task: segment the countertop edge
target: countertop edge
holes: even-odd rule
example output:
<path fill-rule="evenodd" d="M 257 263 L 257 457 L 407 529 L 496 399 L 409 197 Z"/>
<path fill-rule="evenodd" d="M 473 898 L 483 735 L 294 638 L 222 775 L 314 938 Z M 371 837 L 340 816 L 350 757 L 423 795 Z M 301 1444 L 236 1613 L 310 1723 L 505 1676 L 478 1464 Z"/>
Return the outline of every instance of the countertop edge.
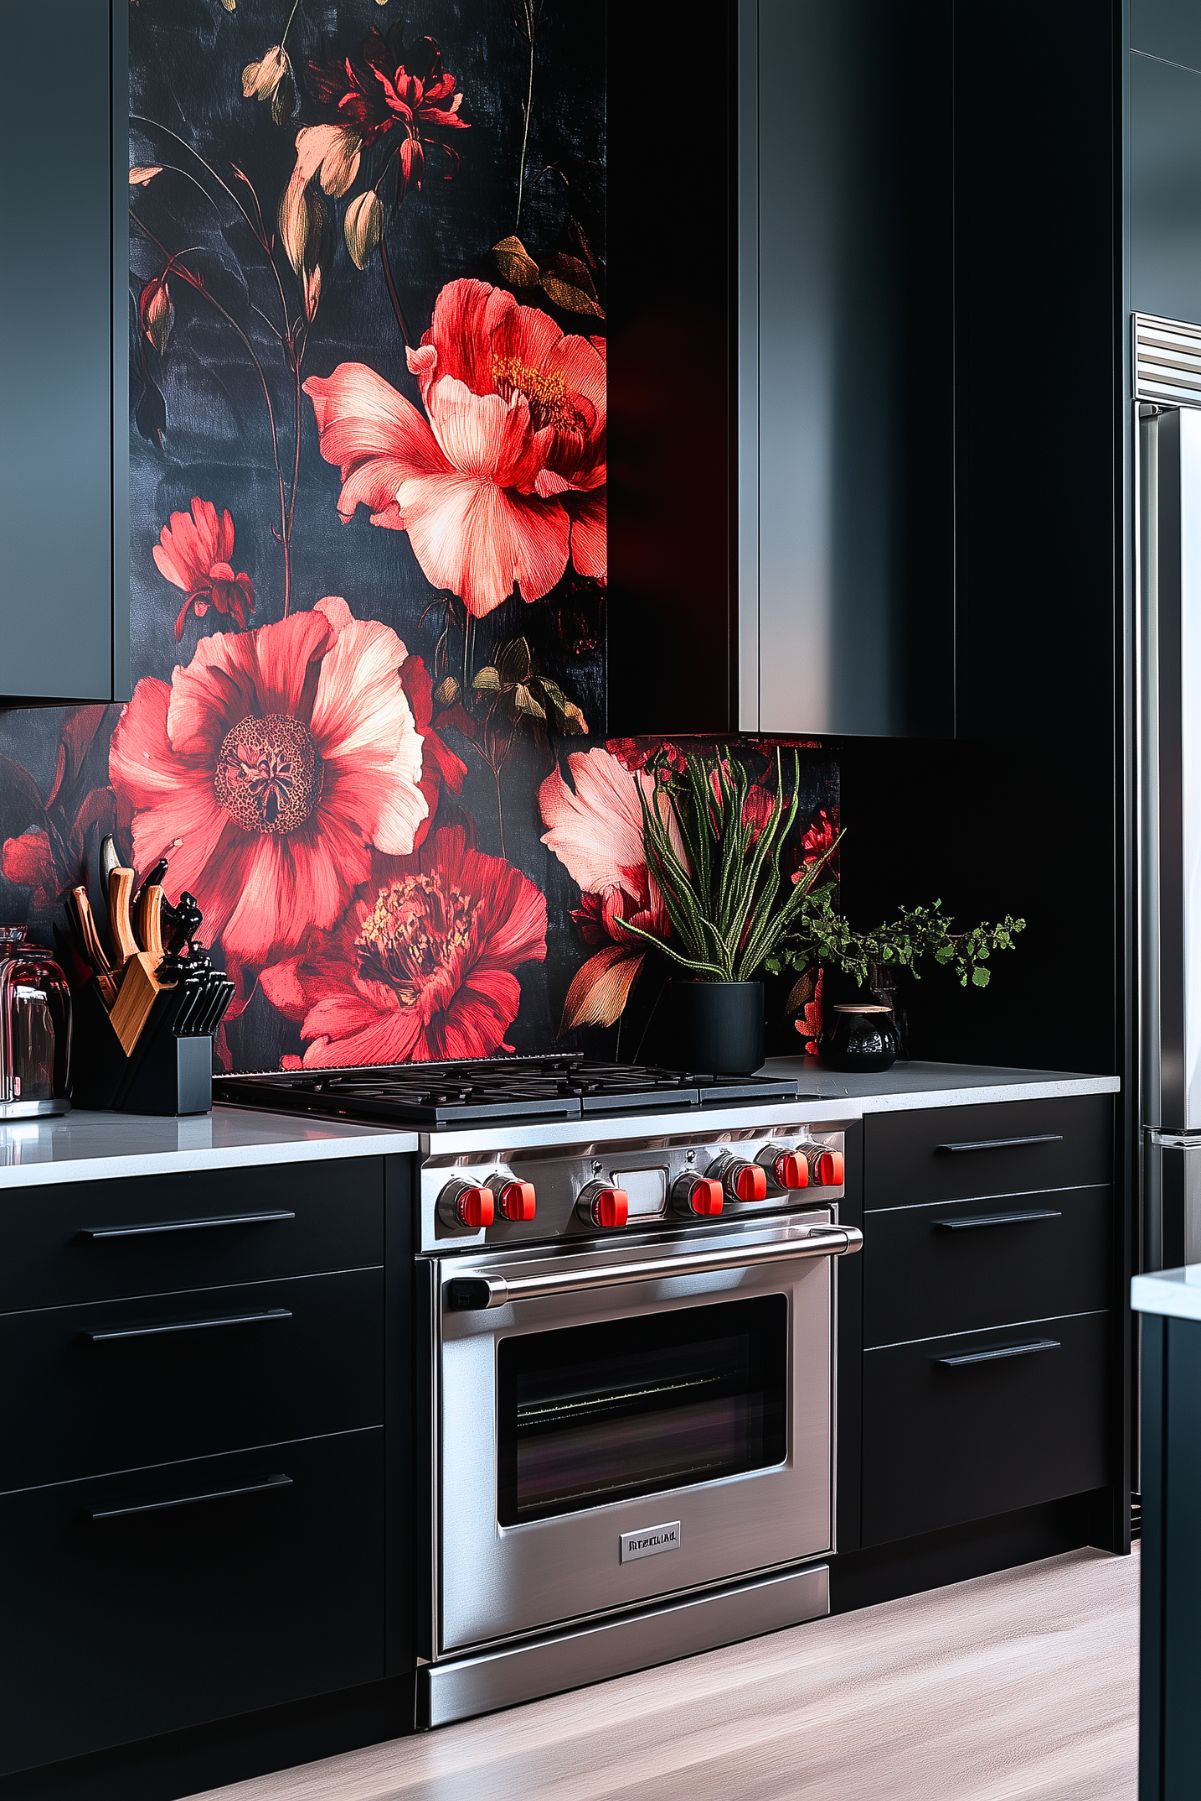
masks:
<path fill-rule="evenodd" d="M 1133 1311 L 1149 1315 L 1201 1322 L 1201 1265 L 1182 1269 L 1144 1273 L 1131 1278 L 1131 1305 Z M 1183 1278 L 1191 1272 L 1197 1278 L 1194 1284 L 1186 1283 Z"/>
<path fill-rule="evenodd" d="M 123 1180 L 154 1176 L 212 1172 L 226 1169 L 264 1167 L 415 1153 L 421 1145 L 417 1132 L 362 1127 L 362 1136 L 283 1139 L 270 1143 L 188 1148 L 184 1147 L 101 1156 L 68 1157 L 0 1167 L 0 1190 L 81 1182 Z M 282 1127 L 284 1116 L 271 1116 Z"/>

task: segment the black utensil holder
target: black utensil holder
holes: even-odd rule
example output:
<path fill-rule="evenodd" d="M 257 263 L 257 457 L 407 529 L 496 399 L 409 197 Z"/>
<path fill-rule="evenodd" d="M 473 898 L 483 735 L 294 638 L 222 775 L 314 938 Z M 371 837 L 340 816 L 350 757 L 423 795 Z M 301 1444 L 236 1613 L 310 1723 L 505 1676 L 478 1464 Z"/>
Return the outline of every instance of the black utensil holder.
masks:
<path fill-rule="evenodd" d="M 186 1116 L 209 1113 L 212 1107 L 213 1036 L 177 1037 L 173 1028 L 182 995 L 171 988 L 159 994 L 131 1055 L 126 1057 L 94 981 L 76 991 L 72 1081 L 74 1104 L 78 1107 L 162 1116 Z"/>

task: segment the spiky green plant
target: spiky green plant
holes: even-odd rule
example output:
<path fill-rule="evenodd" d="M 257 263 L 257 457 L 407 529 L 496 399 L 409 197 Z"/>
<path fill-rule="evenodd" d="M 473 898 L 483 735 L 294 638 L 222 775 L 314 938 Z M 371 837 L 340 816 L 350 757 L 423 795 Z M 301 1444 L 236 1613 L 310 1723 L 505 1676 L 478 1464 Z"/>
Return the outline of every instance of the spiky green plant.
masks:
<path fill-rule="evenodd" d="M 790 784 L 786 785 L 783 757 L 776 751 L 775 787 L 766 809 L 750 804 L 752 784 L 745 768 L 733 759 L 687 753 L 683 770 L 652 786 L 649 798 L 644 783 L 638 782 L 648 872 L 660 891 L 672 934 L 668 941 L 625 920 L 618 922 L 627 932 L 657 945 L 676 965 L 705 980 L 739 982 L 753 979 L 796 921 L 805 898 L 841 839 L 841 834 L 823 855 L 790 880 L 781 860 L 798 817 L 799 757 L 793 752 Z"/>

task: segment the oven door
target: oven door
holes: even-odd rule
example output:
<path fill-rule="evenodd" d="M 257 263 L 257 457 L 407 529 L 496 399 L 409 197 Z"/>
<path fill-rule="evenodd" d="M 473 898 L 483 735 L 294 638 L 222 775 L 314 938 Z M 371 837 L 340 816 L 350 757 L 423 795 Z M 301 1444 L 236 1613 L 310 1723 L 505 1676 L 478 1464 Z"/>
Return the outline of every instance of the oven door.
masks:
<path fill-rule="evenodd" d="M 436 1355 L 436 1657 L 827 1553 L 832 1543 L 833 1256 L 859 1244 L 856 1231 L 832 1226 L 828 1209 L 754 1227 L 653 1237 L 575 1252 L 432 1261 Z"/>

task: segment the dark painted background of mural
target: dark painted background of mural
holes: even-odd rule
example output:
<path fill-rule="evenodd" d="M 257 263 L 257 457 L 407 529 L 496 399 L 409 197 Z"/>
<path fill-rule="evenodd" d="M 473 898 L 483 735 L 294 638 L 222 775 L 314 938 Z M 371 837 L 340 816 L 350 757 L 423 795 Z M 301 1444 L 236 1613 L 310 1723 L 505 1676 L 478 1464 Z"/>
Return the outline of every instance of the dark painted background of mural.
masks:
<path fill-rule="evenodd" d="M 53 928 L 61 890 L 92 864 L 107 828 L 143 869 L 166 851 L 169 890 L 194 887 L 240 993 L 219 1051 L 233 1067 L 540 1050 L 585 1039 L 559 1033 L 564 1019 L 586 1028 L 590 1043 L 635 1051 L 660 977 L 652 965 L 632 973 L 606 918 L 646 903 L 627 844 L 638 748 L 599 746 L 605 704 L 604 585 L 604 6 L 597 0 L 426 0 L 404 29 L 395 0 L 139 0 L 131 6 L 131 222 L 133 702 L 125 709 L 0 713 L 0 913 Z M 804 807 L 812 822 L 837 811 L 837 768 L 815 750 L 803 756 Z"/>

